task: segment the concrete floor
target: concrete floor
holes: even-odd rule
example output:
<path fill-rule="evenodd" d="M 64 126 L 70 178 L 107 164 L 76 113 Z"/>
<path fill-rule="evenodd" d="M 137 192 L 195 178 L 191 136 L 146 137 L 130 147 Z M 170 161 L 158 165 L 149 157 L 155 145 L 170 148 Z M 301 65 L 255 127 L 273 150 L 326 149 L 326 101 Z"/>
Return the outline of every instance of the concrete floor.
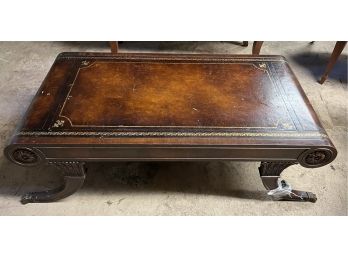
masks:
<path fill-rule="evenodd" d="M 282 174 L 295 188 L 315 192 L 318 197 L 317 203 L 281 202 L 273 202 L 268 199 L 258 175 L 258 163 L 222 162 L 169 163 L 93 164 L 88 165 L 88 173 L 84 187 L 74 195 L 57 203 L 23 205 L 19 203 L 20 195 L 30 190 L 45 189 L 58 185 L 61 178 L 56 170 L 48 167 L 34 168 L 25 168 L 14 165 L 4 158 L 2 151 L 41 83 L 58 53 L 64 51 L 110 51 L 106 42 L 0 42 L 0 215 L 347 215 L 347 98 L 347 47 L 344 51 L 326 83 L 322 86 L 316 82 L 323 71 L 335 42 L 315 42 L 312 46 L 306 42 L 265 42 L 261 54 L 280 54 L 285 56 L 289 61 L 319 117 L 338 150 L 338 155 L 335 161 L 329 165 L 316 169 L 306 169 L 299 166 L 292 166 Z M 251 53 L 251 47 L 242 47 L 236 42 L 125 42 L 119 46 L 121 51 L 142 52 L 203 53 L 218 53 L 247 54 Z"/>

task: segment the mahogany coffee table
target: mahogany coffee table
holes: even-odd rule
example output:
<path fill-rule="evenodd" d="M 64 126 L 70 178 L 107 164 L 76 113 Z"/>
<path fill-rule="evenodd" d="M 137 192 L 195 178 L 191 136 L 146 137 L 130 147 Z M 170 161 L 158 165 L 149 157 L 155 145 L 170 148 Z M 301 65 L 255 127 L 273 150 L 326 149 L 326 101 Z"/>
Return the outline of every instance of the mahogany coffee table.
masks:
<path fill-rule="evenodd" d="M 217 160 L 240 161 L 261 161 L 259 171 L 263 184 L 275 200 L 315 201 L 316 197 L 313 193 L 295 190 L 280 177 L 281 172 L 290 165 L 299 164 L 307 168 L 316 168 L 330 163 L 336 156 L 336 150 L 322 126 L 296 78 L 283 57 L 277 56 L 131 54 L 63 53 L 58 56 L 28 110 L 22 123 L 5 150 L 6 156 L 14 163 L 25 166 L 49 164 L 61 169 L 65 182 L 60 188 L 41 192 L 32 192 L 23 196 L 22 203 L 55 201 L 71 195 L 82 186 L 85 178 L 84 165 L 88 162 L 121 161 L 208 161 Z"/>

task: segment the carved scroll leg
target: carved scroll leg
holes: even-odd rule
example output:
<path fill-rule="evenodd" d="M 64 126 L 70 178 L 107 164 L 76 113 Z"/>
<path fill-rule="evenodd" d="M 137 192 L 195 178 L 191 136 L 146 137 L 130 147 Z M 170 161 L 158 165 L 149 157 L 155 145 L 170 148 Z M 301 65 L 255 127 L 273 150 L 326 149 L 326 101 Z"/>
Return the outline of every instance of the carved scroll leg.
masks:
<path fill-rule="evenodd" d="M 303 201 L 316 202 L 317 198 L 316 195 L 310 192 L 301 191 L 292 189 L 291 185 L 289 185 L 286 181 L 281 179 L 280 175 L 283 170 L 291 165 L 297 164 L 293 162 L 261 162 L 261 166 L 259 168 L 260 175 L 265 188 L 269 190 L 268 195 L 270 195 L 273 200 L 298 201 Z"/>
<path fill-rule="evenodd" d="M 32 203 L 47 202 L 51 202 L 59 200 L 69 196 L 76 192 L 80 188 L 82 187 L 85 178 L 84 163 L 78 162 L 53 162 L 49 164 L 53 164 L 63 172 L 64 180 L 64 184 L 56 189 L 48 190 L 40 192 L 31 192 L 24 195 L 21 200 L 22 204 Z"/>

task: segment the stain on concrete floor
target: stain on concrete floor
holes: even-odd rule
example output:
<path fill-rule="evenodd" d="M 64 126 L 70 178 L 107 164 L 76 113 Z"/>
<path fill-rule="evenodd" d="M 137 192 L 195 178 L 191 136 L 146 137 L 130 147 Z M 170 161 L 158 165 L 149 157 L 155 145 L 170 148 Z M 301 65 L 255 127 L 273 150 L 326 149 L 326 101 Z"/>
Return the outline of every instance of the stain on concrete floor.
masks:
<path fill-rule="evenodd" d="M 316 42 L 312 45 L 307 42 L 264 42 L 261 54 L 283 54 L 288 60 L 324 126 L 339 151 L 335 161 L 329 165 L 316 169 L 306 169 L 300 166 L 292 166 L 283 172 L 283 176 L 294 188 L 311 191 L 317 194 L 319 200 L 315 203 L 273 202 L 268 198 L 260 180 L 257 168 L 259 164 L 251 162 L 216 162 L 122 163 L 88 163 L 88 176 L 82 189 L 72 196 L 56 203 L 23 205 L 19 203 L 20 195 L 27 191 L 48 189 L 59 185 L 61 181 L 60 172 L 51 167 L 26 168 L 17 166 L 9 162 L 3 155 L 2 150 L 20 120 L 58 53 L 65 51 L 98 51 L 109 52 L 108 42 L 0 42 L 0 204 L 0 215 L 347 215 L 347 161 L 348 157 L 347 144 L 348 133 L 347 120 L 347 48 L 325 84 L 321 85 L 316 82 L 325 68 L 326 62 L 336 42 Z M 122 52 L 218 53 L 251 54 L 251 41 L 248 47 L 242 47 L 239 42 L 125 42 L 119 46 Z"/>

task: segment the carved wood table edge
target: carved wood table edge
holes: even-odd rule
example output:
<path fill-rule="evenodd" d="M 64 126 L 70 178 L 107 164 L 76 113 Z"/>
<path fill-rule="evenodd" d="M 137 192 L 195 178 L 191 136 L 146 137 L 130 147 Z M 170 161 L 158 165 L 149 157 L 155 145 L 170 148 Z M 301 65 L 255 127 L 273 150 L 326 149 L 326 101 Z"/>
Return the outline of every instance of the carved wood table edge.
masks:
<path fill-rule="evenodd" d="M 58 56 L 34 98 L 23 120 L 4 151 L 6 157 L 15 164 L 23 166 L 53 165 L 62 171 L 64 182 L 61 187 L 41 192 L 31 192 L 22 197 L 21 203 L 57 201 L 74 193 L 82 186 L 85 178 L 85 163 L 100 161 L 197 161 L 205 160 L 260 161 L 259 174 L 264 185 L 273 200 L 316 201 L 315 194 L 294 189 L 280 177 L 283 170 L 292 165 L 299 164 L 306 168 L 317 168 L 328 164 L 335 159 L 337 152 L 320 122 L 285 58 L 278 56 L 226 55 L 198 54 L 120 54 L 116 55 L 100 53 L 63 53 Z"/>

